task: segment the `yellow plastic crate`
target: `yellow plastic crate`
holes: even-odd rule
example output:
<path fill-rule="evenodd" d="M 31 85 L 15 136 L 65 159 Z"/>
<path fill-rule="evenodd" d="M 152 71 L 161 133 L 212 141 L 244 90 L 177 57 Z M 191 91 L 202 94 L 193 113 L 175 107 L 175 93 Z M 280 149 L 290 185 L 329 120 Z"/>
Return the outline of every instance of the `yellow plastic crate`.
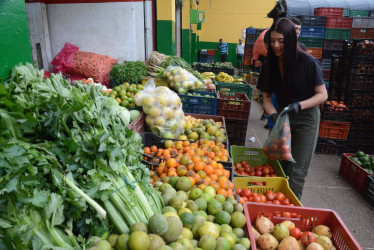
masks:
<path fill-rule="evenodd" d="M 265 194 L 269 190 L 276 192 L 280 191 L 291 201 L 289 202 L 297 206 L 302 206 L 302 204 L 295 195 L 290 188 L 286 179 L 281 177 L 234 177 L 234 182 L 235 188 L 239 188 L 241 189 L 245 188 L 249 188 L 251 192 L 261 194 Z M 265 182 L 264 186 L 253 185 L 254 182 Z"/>
<path fill-rule="evenodd" d="M 153 78 L 155 82 L 157 88 L 159 86 L 164 86 L 169 87 L 168 83 L 167 83 L 166 79 L 165 79 L 161 77 L 155 77 L 147 76 L 142 78 L 142 85 L 146 85 L 144 84 L 151 78 Z"/>

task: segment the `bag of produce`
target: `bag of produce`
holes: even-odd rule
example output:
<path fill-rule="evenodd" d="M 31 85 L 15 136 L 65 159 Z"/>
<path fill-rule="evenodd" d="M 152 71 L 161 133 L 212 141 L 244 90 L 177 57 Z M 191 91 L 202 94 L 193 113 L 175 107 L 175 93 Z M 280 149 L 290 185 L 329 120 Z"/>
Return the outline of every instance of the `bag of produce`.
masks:
<path fill-rule="evenodd" d="M 263 147 L 263 151 L 267 156 L 269 160 L 283 160 L 290 161 L 295 163 L 296 162 L 293 158 L 291 152 L 291 132 L 290 128 L 289 115 L 283 110 L 279 115 L 279 117 Z"/>
<path fill-rule="evenodd" d="M 170 87 L 174 89 L 180 94 L 184 94 L 189 90 L 197 90 L 201 89 L 204 85 L 204 83 L 197 79 L 193 74 L 179 66 L 168 66 L 165 71 L 163 75 L 169 84 Z"/>
<path fill-rule="evenodd" d="M 178 138 L 184 129 L 185 123 L 184 113 L 182 109 L 182 104 L 178 95 L 167 87 L 163 86 L 156 87 L 153 77 L 147 81 L 142 90 L 137 93 L 134 98 L 135 104 L 142 107 L 143 110 L 146 115 L 145 120 L 152 132 L 165 138 L 172 138 L 170 139 Z"/>

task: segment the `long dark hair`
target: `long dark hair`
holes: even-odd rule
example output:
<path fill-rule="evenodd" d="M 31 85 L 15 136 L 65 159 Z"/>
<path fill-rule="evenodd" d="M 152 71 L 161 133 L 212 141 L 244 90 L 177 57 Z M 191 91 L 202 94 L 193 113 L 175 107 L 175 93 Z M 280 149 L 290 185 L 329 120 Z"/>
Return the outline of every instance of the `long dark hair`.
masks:
<path fill-rule="evenodd" d="M 293 74 L 294 64 L 296 59 L 297 43 L 297 38 L 295 29 L 293 23 L 289 19 L 285 18 L 279 18 L 275 22 L 270 29 L 267 44 L 268 42 L 268 48 L 266 61 L 264 66 L 265 68 L 264 74 L 265 72 L 264 82 L 265 92 L 268 92 L 265 90 L 270 90 L 271 83 L 274 82 L 274 70 L 277 70 L 278 64 L 278 59 L 273 50 L 271 46 L 271 32 L 275 31 L 283 35 L 284 46 L 283 63 L 283 83 L 281 87 L 282 91 L 282 98 L 277 99 L 280 101 L 280 105 L 285 105 L 289 104 L 291 97 L 291 90 Z"/>

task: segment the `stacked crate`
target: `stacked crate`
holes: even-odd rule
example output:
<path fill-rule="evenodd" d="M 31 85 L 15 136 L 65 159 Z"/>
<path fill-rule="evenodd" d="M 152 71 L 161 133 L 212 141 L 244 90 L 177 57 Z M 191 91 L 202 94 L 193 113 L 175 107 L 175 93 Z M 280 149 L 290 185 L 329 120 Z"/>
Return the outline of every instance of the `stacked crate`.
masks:
<path fill-rule="evenodd" d="M 374 39 L 374 17 L 369 17 L 365 16 L 367 17 L 354 17 L 353 19 L 351 33 L 351 39 Z"/>
<path fill-rule="evenodd" d="M 357 41 L 353 42 L 348 41 L 344 42 L 343 55 L 339 57 L 335 57 L 332 65 L 333 69 L 331 73 L 329 91 L 329 98 L 339 101 L 344 101 L 349 108 L 352 114 L 350 130 L 346 144 L 345 152 L 355 152 L 359 150 L 369 153 L 374 153 L 374 126 L 371 126 L 374 122 L 374 42 Z"/>
<path fill-rule="evenodd" d="M 257 29 L 253 28 L 254 27 L 250 27 L 246 29 L 245 47 L 244 52 L 244 60 L 243 65 L 247 66 L 251 65 L 251 60 L 253 56 L 253 48 L 258 36 L 257 33 Z"/>
<path fill-rule="evenodd" d="M 304 44 L 306 48 L 306 52 L 314 56 L 315 58 L 320 59 L 322 58 L 323 42 L 324 35 L 325 29 L 324 27 L 325 23 L 325 17 L 319 16 L 299 16 L 299 18 L 302 23 L 301 31 L 300 34 L 299 41 Z"/>

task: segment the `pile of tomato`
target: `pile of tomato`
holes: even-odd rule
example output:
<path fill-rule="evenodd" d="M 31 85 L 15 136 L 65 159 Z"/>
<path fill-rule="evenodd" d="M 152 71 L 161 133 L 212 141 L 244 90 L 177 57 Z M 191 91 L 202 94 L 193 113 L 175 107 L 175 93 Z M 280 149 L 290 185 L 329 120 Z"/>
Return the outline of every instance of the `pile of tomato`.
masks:
<path fill-rule="evenodd" d="M 248 176 L 268 177 L 277 177 L 273 168 L 270 164 L 266 164 L 262 166 L 258 166 L 254 167 L 249 164 L 245 161 L 244 161 L 239 162 L 234 164 L 234 168 L 235 174 L 239 175 Z"/>
<path fill-rule="evenodd" d="M 290 199 L 285 196 L 283 192 L 277 191 L 279 192 L 274 192 L 270 190 L 266 191 L 265 194 L 263 194 L 253 193 L 250 189 L 246 188 L 242 189 L 238 188 L 236 188 L 236 193 L 239 197 L 239 202 L 242 204 L 247 201 L 254 202 L 259 202 L 272 204 L 279 205 L 284 205 L 293 206 L 293 205 L 290 201 Z"/>

